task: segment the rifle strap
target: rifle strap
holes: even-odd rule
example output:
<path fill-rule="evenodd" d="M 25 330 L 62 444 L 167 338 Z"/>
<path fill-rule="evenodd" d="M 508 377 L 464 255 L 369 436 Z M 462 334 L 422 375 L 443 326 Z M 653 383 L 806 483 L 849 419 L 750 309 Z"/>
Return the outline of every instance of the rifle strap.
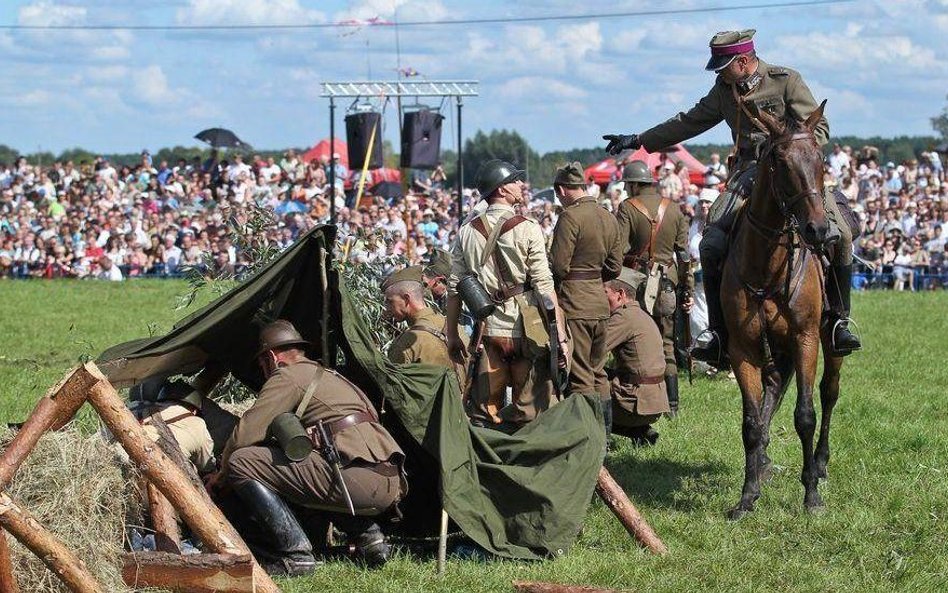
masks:
<path fill-rule="evenodd" d="M 302 417 L 312 398 L 324 372 L 324 368 L 322 366 L 318 366 L 314 378 L 307 388 L 301 401 L 295 411 L 295 415 L 302 420 Z"/>

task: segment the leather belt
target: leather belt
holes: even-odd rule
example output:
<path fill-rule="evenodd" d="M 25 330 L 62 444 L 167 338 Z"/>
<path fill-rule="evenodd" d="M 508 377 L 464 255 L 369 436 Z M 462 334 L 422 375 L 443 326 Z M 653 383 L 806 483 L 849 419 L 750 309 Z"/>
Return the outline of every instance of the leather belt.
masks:
<path fill-rule="evenodd" d="M 616 376 L 624 383 L 631 383 L 637 385 L 648 385 L 659 384 L 664 382 L 665 375 L 647 376 L 642 376 L 635 373 L 620 373 Z"/>
<path fill-rule="evenodd" d="M 513 297 L 524 293 L 532 289 L 531 285 L 528 282 L 523 284 L 514 286 L 508 289 L 498 289 L 493 295 L 495 301 L 500 302 L 506 301 Z"/>
<path fill-rule="evenodd" d="M 572 271 L 567 274 L 564 280 L 602 280 L 602 275 L 600 271 Z"/>
<path fill-rule="evenodd" d="M 325 423 L 327 430 L 331 437 L 346 429 L 359 424 L 376 421 L 374 417 L 365 412 L 360 411 L 348 415 L 333 422 Z M 317 448 L 321 445 L 320 441 L 319 432 L 316 426 L 307 426 L 306 431 Z"/>

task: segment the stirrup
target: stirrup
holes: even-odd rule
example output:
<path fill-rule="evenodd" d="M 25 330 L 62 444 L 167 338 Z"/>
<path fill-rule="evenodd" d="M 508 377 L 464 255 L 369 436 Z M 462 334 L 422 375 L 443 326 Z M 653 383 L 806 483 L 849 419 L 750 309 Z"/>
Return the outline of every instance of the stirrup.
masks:
<path fill-rule="evenodd" d="M 862 341 L 858 333 L 859 329 L 858 325 L 851 317 L 840 317 L 836 320 L 831 329 L 830 333 L 832 353 L 841 356 L 845 356 L 854 352 L 861 350 L 861 346 L 851 349 L 838 349 L 836 342 L 836 331 L 841 324 L 845 323 L 847 328 L 860 344 Z"/>

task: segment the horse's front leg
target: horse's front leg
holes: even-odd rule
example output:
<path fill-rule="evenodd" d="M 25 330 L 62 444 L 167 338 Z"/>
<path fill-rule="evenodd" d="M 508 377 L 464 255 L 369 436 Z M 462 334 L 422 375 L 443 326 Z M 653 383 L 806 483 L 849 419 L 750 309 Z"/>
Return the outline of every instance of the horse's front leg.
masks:
<path fill-rule="evenodd" d="M 760 495 L 760 467 L 764 451 L 764 429 L 762 401 L 762 388 L 760 368 L 751 364 L 743 357 L 732 356 L 733 368 L 742 393 L 742 438 L 745 455 L 745 477 L 740 502 L 726 514 L 730 520 L 736 520 L 754 510 L 755 503 Z"/>
<path fill-rule="evenodd" d="M 817 476 L 820 480 L 828 478 L 827 467 L 830 455 L 829 435 L 832 415 L 839 396 L 839 389 L 840 371 L 844 358 L 832 356 L 828 339 L 824 344 L 824 369 L 820 384 L 821 412 L 820 433 L 815 452 L 815 461 Z"/>
<path fill-rule="evenodd" d="M 821 510 L 824 504 L 818 490 L 818 474 L 815 460 L 813 444 L 816 424 L 816 417 L 813 401 L 813 392 L 819 347 L 819 336 L 810 334 L 800 334 L 797 341 L 795 355 L 796 380 L 798 395 L 794 415 L 794 426 L 802 444 L 803 465 L 801 481 L 805 489 L 804 504 L 807 511 L 814 512 Z"/>

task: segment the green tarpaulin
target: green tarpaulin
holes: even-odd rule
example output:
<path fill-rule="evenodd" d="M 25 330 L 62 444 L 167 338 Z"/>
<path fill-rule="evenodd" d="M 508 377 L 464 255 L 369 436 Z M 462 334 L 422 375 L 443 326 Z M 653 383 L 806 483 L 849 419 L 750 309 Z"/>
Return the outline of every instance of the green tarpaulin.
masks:
<path fill-rule="evenodd" d="M 462 411 L 458 384 L 446 369 L 425 365 L 393 365 L 378 351 L 348 294 L 331 268 L 326 275 L 328 288 L 324 293 L 321 261 L 329 268 L 334 229 L 324 225 L 308 232 L 269 265 L 225 295 L 179 322 L 167 335 L 120 344 L 104 352 L 96 362 L 116 386 L 128 386 L 154 376 L 195 373 L 209 360 L 218 361 L 252 389 L 258 389 L 263 381 L 254 359 L 258 327 L 276 318 L 290 319 L 313 345 L 310 357 L 321 359 L 323 298 L 328 298 L 327 334 L 330 352 L 341 351 L 346 363 L 339 370 L 365 390 L 375 405 L 385 411 L 381 418 L 409 455 L 409 495 L 404 523 L 434 525 L 441 505 L 469 538 L 496 555 L 520 559 L 534 559 L 565 552 L 572 545 L 585 517 L 602 460 L 605 440 L 598 400 L 586 397 L 572 397 L 540 415 L 536 421 L 512 435 L 471 427 Z"/>

